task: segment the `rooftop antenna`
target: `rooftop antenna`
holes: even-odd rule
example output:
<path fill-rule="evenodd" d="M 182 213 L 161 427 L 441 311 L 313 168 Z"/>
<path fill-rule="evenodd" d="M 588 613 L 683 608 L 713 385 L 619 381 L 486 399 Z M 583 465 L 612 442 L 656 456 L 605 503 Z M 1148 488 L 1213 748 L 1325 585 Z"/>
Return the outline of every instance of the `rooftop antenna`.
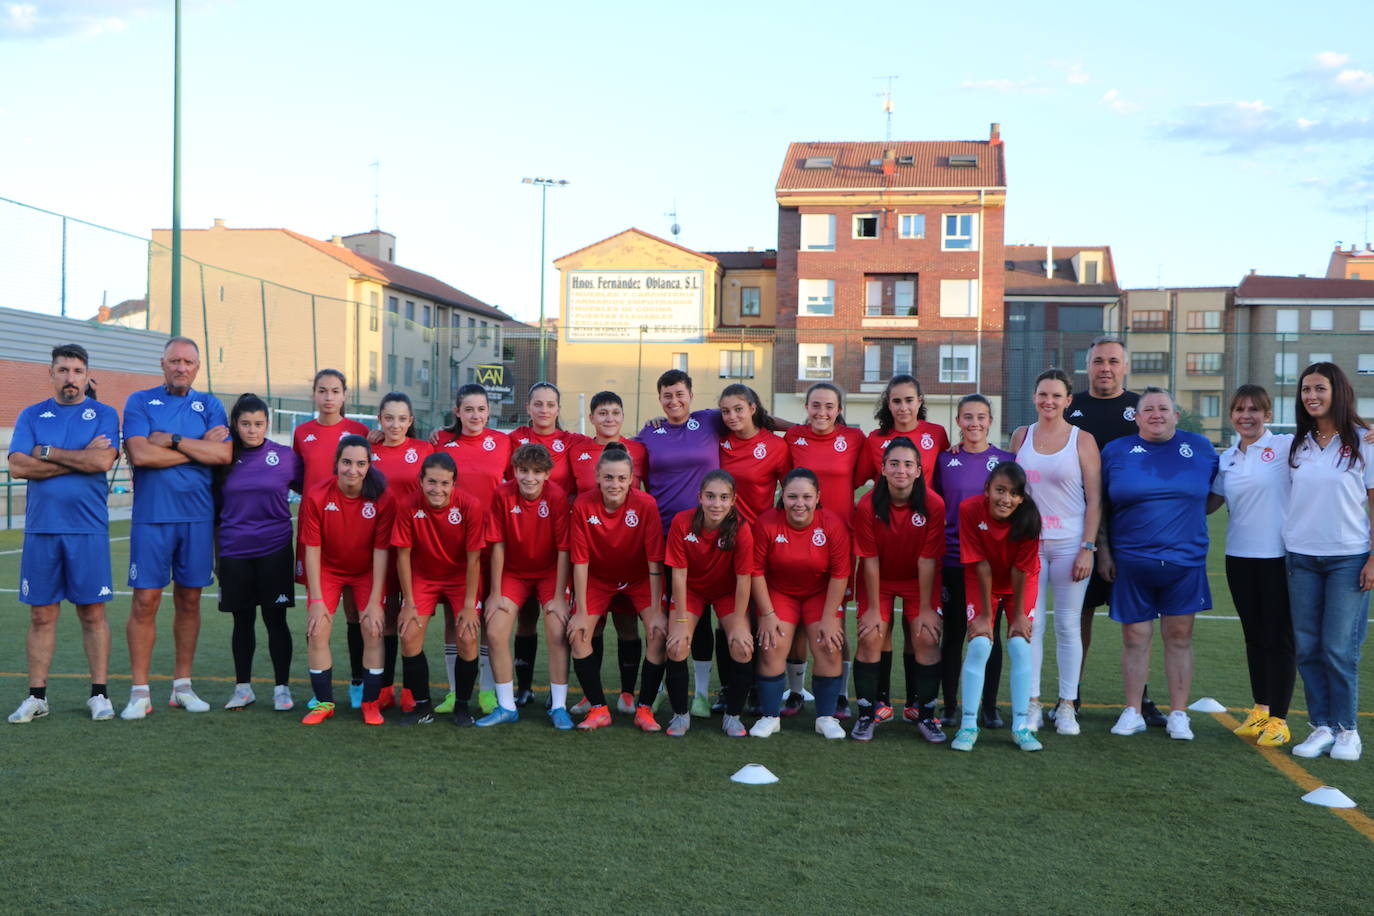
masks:
<path fill-rule="evenodd" d="M 376 231 L 380 229 L 379 216 L 380 177 L 380 159 L 371 162 L 370 166 L 374 172 L 373 226 L 373 230 Z"/>
<path fill-rule="evenodd" d="M 673 237 L 674 242 L 677 243 L 681 232 L 681 227 L 678 221 L 678 215 L 676 207 L 676 201 L 674 200 L 672 210 L 664 214 L 672 220 L 670 231 Z"/>
<path fill-rule="evenodd" d="M 901 77 L 898 75 L 875 76 L 875 79 L 886 80 L 887 84 L 886 90 L 878 94 L 883 100 L 883 107 L 886 117 L 886 142 L 891 142 L 892 138 L 893 92 L 893 81 Z"/>

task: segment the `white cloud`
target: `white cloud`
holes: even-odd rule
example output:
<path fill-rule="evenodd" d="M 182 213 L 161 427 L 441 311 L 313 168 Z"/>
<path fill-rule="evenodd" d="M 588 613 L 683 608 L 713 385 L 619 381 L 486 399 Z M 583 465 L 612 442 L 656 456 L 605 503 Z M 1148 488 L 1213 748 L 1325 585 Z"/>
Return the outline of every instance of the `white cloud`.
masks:
<path fill-rule="evenodd" d="M 1348 68 L 1340 71 L 1336 76 L 1334 80 L 1337 86 L 1349 92 L 1360 94 L 1374 91 L 1374 73 L 1363 70 Z"/>
<path fill-rule="evenodd" d="M 32 0 L 21 2 L 0 2 L 0 40 L 44 39 L 68 35 L 95 35 L 126 30 L 132 17 L 152 12 L 160 6 L 155 0 Z"/>
<path fill-rule="evenodd" d="M 1342 67 L 1349 62 L 1350 58 L 1348 54 L 1331 51 L 1325 51 L 1315 54 L 1314 58 L 1319 66 L 1324 68 L 1331 69 Z"/>
<path fill-rule="evenodd" d="M 1122 96 L 1118 89 L 1110 88 L 1101 97 L 1100 102 L 1119 114 L 1131 114 L 1140 110 L 1140 105 Z"/>
<path fill-rule="evenodd" d="M 1066 76 L 1067 82 L 1072 85 L 1084 85 L 1091 82 L 1091 76 L 1077 63 L 1071 65 Z"/>
<path fill-rule="evenodd" d="M 1195 104 L 1187 112 L 1185 118 L 1167 125 L 1165 135 L 1177 139 L 1217 141 L 1227 144 L 1222 151 L 1228 153 L 1246 153 L 1262 147 L 1305 145 L 1374 139 L 1374 120 L 1369 117 L 1321 118 L 1288 115 L 1259 100 Z"/>

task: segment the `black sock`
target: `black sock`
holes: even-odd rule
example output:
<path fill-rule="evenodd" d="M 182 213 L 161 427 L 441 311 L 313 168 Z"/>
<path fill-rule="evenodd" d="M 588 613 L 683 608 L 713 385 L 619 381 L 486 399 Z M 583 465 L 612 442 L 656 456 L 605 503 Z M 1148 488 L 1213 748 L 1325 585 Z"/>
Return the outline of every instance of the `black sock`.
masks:
<path fill-rule="evenodd" d="M 747 703 L 754 683 L 754 676 L 755 666 L 752 660 L 743 663 L 733 660 L 728 653 L 722 657 L 728 661 L 730 674 L 729 688 L 726 694 L 726 714 L 737 716 L 742 714 Z"/>
<path fill-rule="evenodd" d="M 333 703 L 334 699 L 332 683 L 332 667 L 320 671 L 310 670 L 309 675 L 315 697 L 320 703 Z"/>
<path fill-rule="evenodd" d="M 670 660 L 666 662 L 665 674 L 668 696 L 674 713 L 679 715 L 689 712 L 689 706 L 687 694 L 688 688 L 688 672 L 686 659 L 676 661 Z"/>
<path fill-rule="evenodd" d="M 733 661 L 730 653 L 728 637 L 723 628 L 718 626 L 715 631 L 715 657 L 721 681 L 720 690 L 723 692 L 728 690 L 729 684 L 728 670 Z"/>
<path fill-rule="evenodd" d="M 904 653 L 903 657 L 906 694 L 906 706 L 913 707 L 918 706 L 917 697 L 918 666 L 913 653 Z"/>
<path fill-rule="evenodd" d="M 642 655 L 642 640 L 637 636 L 631 639 L 618 639 L 618 661 L 621 683 L 621 693 L 634 693 Z"/>
<path fill-rule="evenodd" d="M 455 697 L 457 702 L 466 706 L 470 701 L 479 671 L 479 662 L 477 658 L 469 660 L 463 659 L 460 655 L 455 662 Z"/>
<path fill-rule="evenodd" d="M 943 669 L 940 662 L 932 664 L 916 664 L 915 680 L 917 705 L 920 709 L 921 718 L 926 719 L 937 716 L 935 708 L 939 695 Z"/>
<path fill-rule="evenodd" d="M 601 681 L 599 661 L 594 652 L 583 658 L 573 660 L 573 667 L 581 687 L 590 704 L 594 707 L 607 705 Z"/>
<path fill-rule="evenodd" d="M 351 683 L 357 684 L 362 682 L 364 673 L 363 656 L 363 639 L 360 623 L 350 622 L 346 624 L 347 642 L 350 664 Z"/>
<path fill-rule="evenodd" d="M 589 658 L 593 659 L 597 672 L 601 671 L 604 658 L 604 639 L 604 630 L 591 638 L 591 653 Z"/>
<path fill-rule="evenodd" d="M 273 667 L 275 683 L 280 686 L 288 685 L 293 646 L 290 629 L 287 623 L 287 608 L 283 606 L 275 606 L 271 608 L 263 608 L 262 615 L 267 630 L 269 653 Z"/>
<path fill-rule="evenodd" d="M 428 680 L 429 676 L 429 668 L 426 656 L 423 651 L 413 656 L 402 656 L 403 688 L 409 690 L 413 697 L 416 707 L 427 706 L 431 700 Z"/>
<path fill-rule="evenodd" d="M 382 682 L 382 687 L 394 686 L 396 662 L 399 650 L 399 635 L 383 635 L 384 651 Z"/>
<path fill-rule="evenodd" d="M 893 661 L 893 651 L 885 650 L 880 653 L 877 692 L 877 705 L 889 706 L 891 702 L 891 676 Z M 857 690 L 857 676 L 855 680 Z"/>
<path fill-rule="evenodd" d="M 525 691 L 531 688 L 534 670 L 534 664 L 537 656 L 538 640 L 536 635 L 515 635 L 514 640 L 514 672 L 517 691 Z"/>
<path fill-rule="evenodd" d="M 363 703 L 377 702 L 382 686 L 382 679 L 383 675 L 381 669 L 365 669 L 363 681 Z"/>
<path fill-rule="evenodd" d="M 236 611 L 232 614 L 233 622 L 231 637 L 231 647 L 237 683 L 249 683 L 251 679 L 251 667 L 256 645 L 255 640 L 256 607 L 250 607 L 245 610 Z"/>
<path fill-rule="evenodd" d="M 108 696 L 107 687 L 107 683 L 95 683 L 93 682 L 91 686 L 91 697 L 102 696 Z"/>
<path fill-rule="evenodd" d="M 644 706 L 652 706 L 664 678 L 665 668 L 663 663 L 653 663 L 647 657 L 643 660 L 642 671 L 641 688 L 638 703 Z"/>
<path fill-rule="evenodd" d="M 691 654 L 694 661 L 711 661 L 713 652 L 717 643 L 712 634 L 710 624 L 711 615 L 703 613 L 698 619 L 693 631 L 691 646 Z"/>
<path fill-rule="evenodd" d="M 37 699 L 42 700 L 46 699 L 46 686 L 37 687 L 31 686 L 29 688 L 29 695 Z"/>
<path fill-rule="evenodd" d="M 860 704 L 867 707 L 863 715 L 872 715 L 872 708 L 873 702 L 878 692 L 881 675 L 881 662 L 868 662 L 855 659 L 852 665 L 855 686 Z"/>

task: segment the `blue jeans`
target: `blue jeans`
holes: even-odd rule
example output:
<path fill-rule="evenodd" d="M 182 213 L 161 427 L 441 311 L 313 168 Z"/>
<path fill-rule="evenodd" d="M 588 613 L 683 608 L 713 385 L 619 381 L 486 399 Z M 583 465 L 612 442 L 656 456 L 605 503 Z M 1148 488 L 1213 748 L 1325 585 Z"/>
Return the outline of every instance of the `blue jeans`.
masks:
<path fill-rule="evenodd" d="M 1367 632 L 1369 593 L 1359 590 L 1359 574 L 1370 555 L 1366 553 L 1350 556 L 1317 556 L 1289 553 L 1287 559 L 1288 586 L 1295 640 L 1297 668 L 1303 680 L 1311 725 L 1355 729 L 1357 724 L 1358 672 L 1362 643 Z"/>

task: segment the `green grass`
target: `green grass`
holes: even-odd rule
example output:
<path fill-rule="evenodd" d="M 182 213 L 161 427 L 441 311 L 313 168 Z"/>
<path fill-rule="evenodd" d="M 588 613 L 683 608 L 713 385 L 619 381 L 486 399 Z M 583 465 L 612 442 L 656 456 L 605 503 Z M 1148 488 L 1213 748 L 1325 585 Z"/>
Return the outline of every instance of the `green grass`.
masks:
<path fill-rule="evenodd" d="M 1209 716 L 1194 714 L 1195 742 L 1171 742 L 1159 730 L 1125 740 L 1107 734 L 1120 704 L 1119 626 L 1099 618 L 1091 651 L 1081 738 L 1044 735 L 1044 753 L 1019 753 L 1005 731 L 985 731 L 972 755 L 924 745 L 905 724 L 886 724 L 872 744 L 821 741 L 807 719 L 786 720 L 782 734 L 766 741 L 725 739 L 714 719 L 679 741 L 634 733 L 622 716 L 611 729 L 589 735 L 553 732 L 539 707 L 516 726 L 479 730 L 366 728 L 349 711 L 316 730 L 271 710 L 266 682 L 256 707 L 234 714 L 219 709 L 231 690 L 228 620 L 207 600 L 197 666 L 199 692 L 216 708 L 202 717 L 166 708 L 167 681 L 154 683 L 155 715 L 143 723 L 90 723 L 79 631 L 69 608 L 63 615 L 54 672 L 76 675 L 50 681 L 51 716 L 23 728 L 1 724 L 0 911 L 47 913 L 58 911 L 245 912 L 482 911 L 486 912 L 841 911 L 1231 912 L 1290 907 L 1309 911 L 1366 909 L 1373 844 L 1330 812 L 1298 801 L 1303 791 Z M 1204 619 L 1197 624 L 1197 670 L 1193 691 L 1237 708 L 1249 702 L 1239 623 Z M 4 714 L 23 697 L 25 610 L 12 592 L 0 596 L 0 680 Z M 1374 803 L 1374 761 L 1346 764 L 1323 759 L 1301 765 L 1362 803 Z M 781 777 L 773 787 L 736 786 L 727 777 L 750 761 L 765 764 Z M 112 603 L 114 672 L 128 671 L 123 636 L 128 598 Z M 153 670 L 170 674 L 170 624 L 163 621 Z M 308 696 L 298 608 L 295 691 Z M 14 588 L 19 556 L 0 556 L 0 586 Z M 1212 580 L 1218 615 L 1234 613 L 1220 572 Z M 117 710 L 127 696 L 127 676 L 115 676 L 111 690 Z M 1043 683 L 1055 683 L 1051 635 Z M 0 533 L 0 550 L 19 547 L 18 533 Z M 115 542 L 115 569 L 127 562 L 127 542 Z M 433 670 L 440 671 L 437 633 L 428 647 Z M 258 674 L 268 672 L 264 636 L 260 635 Z M 1374 709 L 1367 677 L 1360 708 Z M 1152 681 L 1164 684 L 1157 647 Z"/>

